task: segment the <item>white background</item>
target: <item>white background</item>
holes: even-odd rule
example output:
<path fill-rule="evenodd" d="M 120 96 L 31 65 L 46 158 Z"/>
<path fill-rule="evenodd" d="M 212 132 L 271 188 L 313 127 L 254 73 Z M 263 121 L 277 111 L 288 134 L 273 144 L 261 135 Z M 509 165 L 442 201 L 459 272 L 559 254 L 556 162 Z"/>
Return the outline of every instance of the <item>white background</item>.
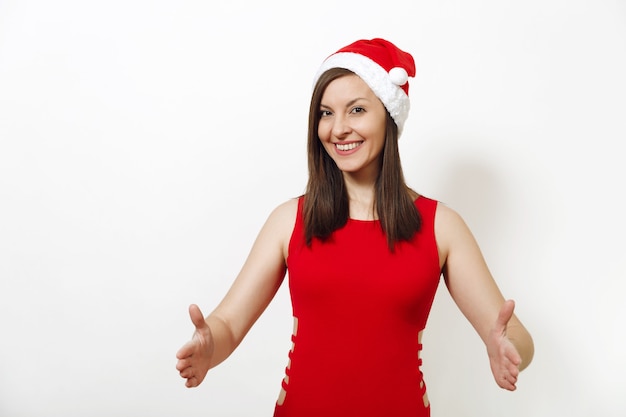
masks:
<path fill-rule="evenodd" d="M 271 416 L 290 346 L 291 320 L 286 285 L 232 357 L 210 373 L 201 387 L 187 390 L 175 369 L 175 351 L 192 335 L 186 307 L 197 302 L 207 314 L 226 292 L 271 208 L 303 192 L 306 180 L 306 124 L 312 77 L 324 57 L 358 38 L 386 37 L 415 55 L 418 75 L 409 86 L 413 107 L 400 144 L 407 182 L 417 191 L 447 203 L 462 214 L 474 232 L 504 294 L 517 301 L 517 312 L 534 336 L 537 354 L 513 393 L 500 390 L 492 380 L 482 342 L 452 302 L 444 287 L 438 292 L 424 340 L 424 368 L 434 417 L 495 416 L 625 416 L 624 294 L 625 262 L 624 141 L 626 134 L 626 2 L 617 0 L 439 1 L 284 2 L 280 1 L 0 0 L 0 415 L 4 417 L 135 416 Z"/>

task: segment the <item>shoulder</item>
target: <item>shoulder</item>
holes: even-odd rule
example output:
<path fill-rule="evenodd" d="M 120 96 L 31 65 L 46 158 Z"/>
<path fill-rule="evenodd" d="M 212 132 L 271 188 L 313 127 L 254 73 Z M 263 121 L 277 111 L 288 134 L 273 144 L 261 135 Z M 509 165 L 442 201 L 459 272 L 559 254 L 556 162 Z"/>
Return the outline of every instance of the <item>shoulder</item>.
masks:
<path fill-rule="evenodd" d="M 285 238 L 285 234 L 290 236 L 295 223 L 298 210 L 298 198 L 292 198 L 282 203 L 273 209 L 266 222 L 266 228 L 270 228 L 273 232 L 278 233 Z"/>
<path fill-rule="evenodd" d="M 264 227 L 278 242 L 284 260 L 287 260 L 289 244 L 295 226 L 298 212 L 299 202 L 300 198 L 292 198 L 277 206 L 271 213 Z"/>
<path fill-rule="evenodd" d="M 444 203 L 437 201 L 436 204 L 436 221 L 443 226 L 451 225 L 457 222 L 463 222 L 461 215 L 455 210 Z"/>
<path fill-rule="evenodd" d="M 270 218 L 274 218 L 285 221 L 290 220 L 295 220 L 298 210 L 299 198 L 292 198 L 282 203 L 273 209 L 270 215 Z"/>
<path fill-rule="evenodd" d="M 474 240 L 466 223 L 460 214 L 452 208 L 441 202 L 438 202 L 437 205 L 435 217 L 435 231 L 436 239 L 441 250 L 448 252 L 452 246 L 467 239 Z"/>
<path fill-rule="evenodd" d="M 276 255 L 284 260 L 287 255 L 289 242 L 292 234 L 296 219 L 298 208 L 298 199 L 291 199 L 274 208 L 269 215 L 257 237 L 254 247 L 254 253 L 262 253 L 264 257 Z"/>

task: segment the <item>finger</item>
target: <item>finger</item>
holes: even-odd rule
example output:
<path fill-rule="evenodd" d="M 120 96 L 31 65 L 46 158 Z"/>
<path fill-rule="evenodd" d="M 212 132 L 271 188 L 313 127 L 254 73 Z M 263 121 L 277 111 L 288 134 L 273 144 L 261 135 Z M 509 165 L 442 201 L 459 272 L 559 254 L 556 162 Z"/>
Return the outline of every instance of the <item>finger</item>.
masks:
<path fill-rule="evenodd" d="M 188 378 L 185 384 L 187 386 L 185 387 L 192 388 L 198 386 L 198 381 L 195 376 L 191 376 L 193 377 Z"/>
<path fill-rule="evenodd" d="M 507 388 L 506 389 L 511 391 L 515 391 L 516 389 L 517 378 L 513 377 L 509 377 L 509 379 L 507 379 L 508 384 L 509 384 Z"/>
<path fill-rule="evenodd" d="M 190 361 L 186 360 L 179 360 L 176 365 L 176 369 L 179 371 L 181 371 L 191 366 L 191 365 Z"/>
<path fill-rule="evenodd" d="M 194 376 L 194 372 L 192 368 L 190 367 L 188 367 L 180 371 L 180 376 L 183 378 L 188 379 Z"/>
<path fill-rule="evenodd" d="M 515 347 L 511 342 L 505 349 L 504 353 L 506 360 L 512 364 L 517 367 L 521 364 L 521 357 L 519 353 Z"/>
<path fill-rule="evenodd" d="M 207 326 L 205 319 L 200 309 L 197 305 L 193 304 L 189 306 L 189 311 L 190 317 L 192 322 L 196 328 L 196 329 L 200 329 Z"/>
<path fill-rule="evenodd" d="M 521 362 L 520 356 L 516 353 L 515 355 L 511 356 L 508 357 L 509 365 L 509 369 L 513 374 L 512 370 L 515 370 L 516 373 L 519 372 L 519 366 Z"/>
<path fill-rule="evenodd" d="M 519 375 L 520 371 L 519 372 L 519 367 L 515 364 L 510 364 L 508 367 L 508 372 L 509 372 L 511 376 L 516 377 Z"/>
<path fill-rule="evenodd" d="M 516 384 L 511 382 L 507 381 L 507 383 L 505 387 L 503 387 L 507 390 L 511 391 L 515 391 L 517 387 L 516 388 Z"/>
<path fill-rule="evenodd" d="M 176 354 L 176 358 L 180 360 L 190 357 L 193 353 L 193 344 L 192 342 L 188 342 L 180 348 Z"/>
<path fill-rule="evenodd" d="M 516 367 L 519 367 L 522 361 L 521 355 L 519 353 L 512 341 L 506 337 L 508 339 L 504 345 L 504 356 L 509 363 Z"/>
<path fill-rule="evenodd" d="M 512 391 L 516 390 L 516 386 L 515 384 L 517 380 L 517 378 L 516 378 L 506 375 L 497 380 L 497 384 L 502 388 L 507 390 Z"/>
<path fill-rule="evenodd" d="M 496 323 L 496 327 L 502 328 L 503 331 L 506 327 L 511 318 L 512 318 L 515 306 L 515 302 L 512 300 L 506 300 L 500 309 Z"/>

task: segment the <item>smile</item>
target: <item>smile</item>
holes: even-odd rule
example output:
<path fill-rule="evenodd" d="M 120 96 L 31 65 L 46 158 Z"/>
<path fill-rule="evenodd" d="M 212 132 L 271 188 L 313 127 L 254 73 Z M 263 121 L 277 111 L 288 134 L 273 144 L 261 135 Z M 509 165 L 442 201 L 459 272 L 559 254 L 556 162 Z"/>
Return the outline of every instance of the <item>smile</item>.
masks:
<path fill-rule="evenodd" d="M 356 148 L 362 144 L 362 142 L 353 142 L 351 143 L 345 144 L 341 144 L 339 143 L 335 144 L 336 148 L 341 151 L 348 151 Z"/>

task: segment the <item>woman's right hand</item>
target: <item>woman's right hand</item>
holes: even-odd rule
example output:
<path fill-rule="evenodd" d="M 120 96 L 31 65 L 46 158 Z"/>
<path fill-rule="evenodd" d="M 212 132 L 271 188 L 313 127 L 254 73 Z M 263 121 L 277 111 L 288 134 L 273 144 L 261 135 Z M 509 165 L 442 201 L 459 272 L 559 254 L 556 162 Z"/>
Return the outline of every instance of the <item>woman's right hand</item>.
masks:
<path fill-rule="evenodd" d="M 189 312 L 191 320 L 195 327 L 195 331 L 190 341 L 181 347 L 175 356 L 178 358 L 176 368 L 179 372 L 181 377 L 186 379 L 185 385 L 189 388 L 198 386 L 202 382 L 211 366 L 211 360 L 214 349 L 214 343 L 211 331 L 200 309 L 197 305 L 193 304 L 189 307 Z"/>

